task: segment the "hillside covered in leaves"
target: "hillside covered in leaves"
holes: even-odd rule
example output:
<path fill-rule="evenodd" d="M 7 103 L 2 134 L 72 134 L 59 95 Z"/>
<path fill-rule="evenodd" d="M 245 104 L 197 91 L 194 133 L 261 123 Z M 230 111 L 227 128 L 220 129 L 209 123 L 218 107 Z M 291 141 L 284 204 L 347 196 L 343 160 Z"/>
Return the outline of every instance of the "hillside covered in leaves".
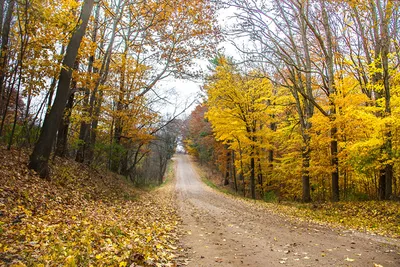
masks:
<path fill-rule="evenodd" d="M 178 219 L 174 205 L 174 197 L 171 183 L 157 189 L 144 191 L 136 189 L 120 176 L 98 171 L 73 161 L 56 158 L 52 164 L 52 180 L 43 180 L 27 168 L 28 155 L 18 150 L 8 151 L 1 147 L 0 157 L 0 266 L 130 266 L 134 263 L 143 266 L 171 266 L 177 250 L 177 231 Z M 170 167 L 169 175 L 173 174 Z"/>

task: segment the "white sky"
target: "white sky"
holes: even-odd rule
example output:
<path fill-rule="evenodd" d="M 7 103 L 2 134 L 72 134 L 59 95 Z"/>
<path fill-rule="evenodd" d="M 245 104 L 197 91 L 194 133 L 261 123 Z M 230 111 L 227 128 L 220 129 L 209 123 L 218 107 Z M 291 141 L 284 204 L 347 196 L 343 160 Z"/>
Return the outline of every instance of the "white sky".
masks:
<path fill-rule="evenodd" d="M 195 82 L 190 80 L 178 79 L 171 79 L 162 83 L 161 86 L 164 90 L 170 88 L 174 87 L 178 95 L 178 102 L 184 103 L 188 101 L 192 102 L 192 98 L 193 99 L 197 97 L 199 104 L 202 100 L 198 97 L 200 94 L 200 89 L 203 84 L 203 81 Z M 222 29 L 233 23 L 231 18 L 234 14 L 236 8 L 231 8 L 219 10 L 217 16 L 219 25 Z M 219 47 L 225 55 L 230 56 L 237 58 L 238 55 L 236 50 L 233 45 L 226 41 L 220 43 Z M 196 59 L 196 61 L 203 70 L 204 72 L 208 72 L 206 68 L 208 64 L 208 60 L 200 60 Z M 197 103 L 191 106 L 185 113 L 187 116 L 191 113 L 197 105 Z M 168 108 L 166 113 L 170 113 L 172 111 Z"/>

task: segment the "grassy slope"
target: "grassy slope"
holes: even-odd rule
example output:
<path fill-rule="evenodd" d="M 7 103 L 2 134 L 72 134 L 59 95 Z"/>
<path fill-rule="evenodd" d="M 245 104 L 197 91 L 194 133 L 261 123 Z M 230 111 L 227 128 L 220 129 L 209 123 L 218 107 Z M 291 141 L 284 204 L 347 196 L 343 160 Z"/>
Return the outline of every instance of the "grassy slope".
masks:
<path fill-rule="evenodd" d="M 179 219 L 176 213 L 173 189 L 170 183 L 158 189 L 147 191 L 136 189 L 121 177 L 105 172 L 100 172 L 70 160 L 56 159 L 52 165 L 52 180 L 48 181 L 41 179 L 26 167 L 28 155 L 20 151 L 10 151 L 0 148 L 0 265 L 27 266 L 130 266 L 133 262 L 144 265 L 171 265 L 177 249 L 177 226 Z"/>
<path fill-rule="evenodd" d="M 343 227 L 349 229 L 357 229 L 357 230 L 388 237 L 400 238 L 400 202 L 390 201 L 359 201 L 330 203 L 330 202 L 318 204 L 312 203 L 285 202 L 279 203 L 269 203 L 259 200 L 253 204 L 260 205 L 277 214 L 306 221 L 312 221 L 321 224 L 325 224 L 336 227 Z M 229 195 L 233 195 L 236 199 L 238 198 L 242 201 L 247 201 L 254 202 L 254 201 L 235 194 L 229 186 L 226 187 L 221 185 L 220 179 L 210 174 L 210 170 L 206 167 L 196 164 L 198 170 L 201 175 L 203 181 L 209 186 Z"/>

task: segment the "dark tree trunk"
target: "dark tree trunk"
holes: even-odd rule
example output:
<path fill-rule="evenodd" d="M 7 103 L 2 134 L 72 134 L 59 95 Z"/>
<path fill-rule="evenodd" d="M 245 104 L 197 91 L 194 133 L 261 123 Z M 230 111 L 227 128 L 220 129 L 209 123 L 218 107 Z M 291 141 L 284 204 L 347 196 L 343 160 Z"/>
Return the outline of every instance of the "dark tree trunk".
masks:
<path fill-rule="evenodd" d="M 272 175 L 274 170 L 274 151 L 275 150 L 272 149 L 268 150 L 268 165 L 266 177 L 264 183 L 265 184 L 269 183 L 268 182 L 268 178 L 271 178 Z"/>
<path fill-rule="evenodd" d="M 2 120 L 0 126 L 0 136 L 2 136 L 3 131 L 7 114 L 8 107 L 10 104 L 11 99 L 13 91 L 13 89 L 15 85 L 17 77 L 17 72 L 18 64 L 17 64 L 14 69 L 14 75 L 13 73 L 12 81 L 6 93 L 6 98 L 5 100 L 3 113 Z"/>
<path fill-rule="evenodd" d="M 224 185 L 229 185 L 230 168 L 230 152 L 227 152 L 226 166 L 225 170 Z"/>
<path fill-rule="evenodd" d="M 238 188 L 237 179 L 235 163 L 235 153 L 232 149 L 232 157 L 231 166 L 232 172 L 234 183 L 234 188 L 236 193 L 238 192 Z"/>
<path fill-rule="evenodd" d="M 240 166 L 241 170 L 240 175 L 240 180 L 242 180 L 243 190 L 243 196 L 246 197 L 245 184 L 244 172 L 243 165 L 242 155 L 242 151 L 240 147 L 240 142 L 239 144 L 239 148 L 240 162 Z"/>
<path fill-rule="evenodd" d="M 390 200 L 392 198 L 393 190 L 393 165 L 391 164 L 387 164 L 385 167 L 385 198 L 386 200 Z"/>
<path fill-rule="evenodd" d="M 118 172 L 122 154 L 121 156 L 120 144 L 122 133 L 122 121 L 118 114 L 116 119 L 115 117 L 115 120 L 114 135 L 112 139 L 114 149 L 115 148 L 117 148 L 112 150 L 111 164 L 111 171 L 116 172 Z M 123 110 L 122 109 L 123 94 L 120 92 L 119 100 L 117 104 L 117 113 L 118 113 Z"/>
<path fill-rule="evenodd" d="M 380 173 L 378 183 L 378 191 L 379 197 L 378 195 L 379 200 L 385 200 L 386 190 L 386 173 L 384 168 L 380 170 Z"/>
<path fill-rule="evenodd" d="M 66 107 L 65 107 L 63 116 L 58 129 L 57 140 L 56 144 L 55 155 L 61 157 L 65 157 L 67 151 L 68 131 L 69 131 L 70 119 L 72 113 L 72 109 L 74 104 L 74 93 L 76 89 L 77 91 L 77 82 L 74 80 L 71 85 L 71 89 L 72 91 L 70 94 Z M 77 71 L 79 68 L 79 60 L 76 60 L 74 67 L 74 71 Z"/>
<path fill-rule="evenodd" d="M 338 154 L 337 127 L 335 124 L 336 109 L 334 101 L 334 97 L 336 93 L 335 81 L 334 52 L 334 46 L 332 38 L 331 25 L 330 26 L 328 15 L 325 4 L 325 1 L 321 1 L 321 7 L 322 23 L 325 31 L 326 37 L 326 45 L 324 54 L 326 63 L 326 70 L 327 90 L 329 99 L 330 111 L 331 131 L 330 129 L 331 135 L 330 149 L 331 155 L 331 164 L 332 170 L 331 174 L 332 192 L 332 201 L 339 201 L 339 162 L 337 154 Z"/>
<path fill-rule="evenodd" d="M 255 160 L 253 156 L 251 157 L 250 166 L 251 170 L 250 179 L 250 185 L 251 195 L 252 199 L 256 199 L 255 181 Z"/>
<path fill-rule="evenodd" d="M 330 146 L 331 150 L 331 164 L 334 169 L 331 174 L 332 192 L 332 201 L 335 202 L 339 201 L 340 198 L 339 193 L 339 178 L 338 159 L 337 155 L 338 151 L 338 143 L 336 137 L 337 133 L 337 129 L 335 126 L 331 128 L 331 138 L 332 138 Z"/>
<path fill-rule="evenodd" d="M 79 140 L 77 152 L 75 160 L 80 163 L 83 163 L 85 160 L 87 152 L 87 145 L 89 142 L 89 136 L 90 124 L 84 120 L 81 121 L 79 136 Z M 92 33 L 92 41 L 94 44 L 97 40 L 97 36 L 99 24 L 100 8 L 97 3 L 95 14 L 94 25 Z M 89 103 L 93 101 L 88 102 L 91 96 L 89 88 L 85 88 L 85 92 L 83 102 L 83 112 L 85 116 L 91 116 Z M 93 67 L 95 59 L 95 51 L 89 58 L 88 67 L 88 73 L 90 76 L 93 72 L 97 72 L 97 69 Z M 94 95 L 97 92 L 93 92 Z"/>
<path fill-rule="evenodd" d="M 21 76 L 22 64 L 21 62 L 19 78 L 19 83 L 17 89 L 15 103 L 14 120 L 12 129 L 7 149 L 10 150 L 13 143 L 14 136 L 17 122 L 18 118 L 18 112 L 20 95 L 21 81 Z"/>
<path fill-rule="evenodd" d="M 258 176 L 257 174 L 258 180 L 258 184 L 260 185 L 261 193 L 263 193 L 263 181 L 264 183 L 263 179 L 262 168 L 260 159 L 258 159 Z"/>
<path fill-rule="evenodd" d="M 4 101 L 6 93 L 5 92 L 5 81 L 6 73 L 8 58 L 8 47 L 11 24 L 13 15 L 14 7 L 16 0 L 10 0 L 8 4 L 7 11 L 3 26 L 1 29 L 2 31 L 1 38 L 0 65 L 0 112 L 7 112 L 7 106 L 4 107 Z M 2 134 L 0 131 L 0 136 Z M 3 3 L 4 6 L 4 0 Z"/>
<path fill-rule="evenodd" d="M 22 78 L 23 60 L 23 56 L 25 53 L 25 49 L 28 42 L 28 36 L 24 35 L 23 37 L 21 34 L 21 42 L 20 53 L 17 66 L 17 69 L 19 65 L 19 73 L 17 89 L 15 101 L 14 121 L 7 149 L 10 150 L 12 145 L 16 127 L 17 122 L 18 118 L 18 113 L 20 97 L 20 93 Z M 7 105 L 5 111 L 5 115 L 7 112 Z M 13 86 L 9 89 L 12 90 Z"/>
<path fill-rule="evenodd" d="M 163 178 L 165 174 L 168 161 L 168 160 L 165 156 L 164 151 L 159 151 L 159 158 L 160 162 L 159 169 L 159 180 L 158 182 L 160 186 L 163 182 Z"/>
<path fill-rule="evenodd" d="M 56 146 L 55 155 L 60 157 L 64 157 L 66 156 L 67 148 L 68 134 L 70 122 L 70 119 L 74 102 L 74 95 L 73 91 L 70 95 L 70 96 L 64 111 L 64 115 L 61 121 L 58 129 L 57 140 Z"/>
<path fill-rule="evenodd" d="M 60 74 L 55 101 L 48 115 L 44 121 L 39 138 L 30 157 L 29 168 L 35 170 L 43 179 L 49 176 L 48 162 L 58 127 L 61 121 L 63 114 L 70 92 L 70 84 L 72 76 L 72 72 L 80 44 L 85 32 L 90 17 L 94 2 L 94 0 L 85 0 L 82 9 L 80 19 L 80 24 L 77 30 L 72 35 L 65 54 Z"/>
<path fill-rule="evenodd" d="M 89 109 L 89 116 L 92 120 L 91 124 L 84 127 L 84 131 L 81 136 L 86 139 L 79 139 L 83 144 L 78 151 L 76 160 L 79 162 L 83 162 L 82 155 L 88 165 L 93 161 L 94 153 L 94 148 L 96 140 L 97 134 L 98 117 L 100 113 L 101 104 L 102 100 L 102 91 L 99 92 L 99 86 L 105 83 L 107 79 L 109 70 L 109 66 L 111 61 L 111 56 L 116 35 L 118 23 L 121 19 L 126 2 L 121 0 L 120 0 L 118 4 L 118 8 L 115 10 L 120 13 L 114 19 L 111 37 L 106 51 L 103 60 L 99 75 L 90 98 Z"/>
<path fill-rule="evenodd" d="M 117 108 L 117 114 L 115 118 L 114 141 L 118 148 L 119 148 L 123 129 L 123 121 L 121 115 L 122 110 L 123 112 L 124 106 L 124 101 L 126 92 L 125 91 L 125 82 L 126 80 L 125 75 L 126 70 L 127 58 L 129 47 L 126 42 L 122 57 L 120 77 L 119 93 L 118 100 L 116 108 Z M 119 169 L 119 160 L 121 156 L 120 153 L 116 155 L 112 156 L 111 170 L 115 172 Z M 127 35 L 130 36 L 130 29 Z M 117 152 L 120 152 L 120 149 L 118 149 Z"/>
<path fill-rule="evenodd" d="M 47 110 L 48 113 L 50 109 L 52 104 L 54 92 L 57 84 L 58 79 L 58 75 L 54 74 L 56 75 L 52 78 L 52 80 L 48 93 Z M 65 53 L 65 48 L 64 44 L 61 48 L 60 55 L 64 55 Z M 61 59 L 60 62 L 58 63 L 61 63 Z"/>
<path fill-rule="evenodd" d="M 385 100 L 385 110 L 384 117 L 391 116 L 391 100 L 390 83 L 389 50 L 390 44 L 389 27 L 389 23 L 388 21 L 392 14 L 392 7 L 386 6 L 385 11 L 379 2 L 378 4 L 378 11 L 382 20 L 380 24 L 382 47 L 381 52 L 381 56 L 383 71 L 384 98 Z M 392 196 L 393 167 L 393 163 L 388 163 L 384 165 L 385 181 L 385 191 L 384 196 L 386 200 L 390 199 Z M 392 151 L 392 134 L 390 129 L 390 125 L 386 125 L 385 134 L 385 138 L 384 149 L 389 161 L 393 158 Z M 388 2 L 387 5 L 391 5 Z"/>
<path fill-rule="evenodd" d="M 18 61 L 15 73 L 17 76 L 17 71 L 19 67 L 18 82 L 16 96 L 15 101 L 14 120 L 9 142 L 7 149 L 10 150 L 12 145 L 15 132 L 18 118 L 18 113 L 20 97 L 20 94 L 22 78 L 23 60 L 27 44 L 29 40 L 29 36 L 28 35 L 21 32 L 20 35 L 20 48 Z M 25 8 L 25 14 L 26 16 L 27 9 L 27 5 Z M 21 27 L 21 21 L 19 21 L 19 27 Z M 7 105 L 5 111 L 5 115 L 7 112 Z M 14 88 L 12 87 L 9 89 L 11 90 Z M 27 107 L 29 107 L 29 103 L 28 102 Z"/>
<path fill-rule="evenodd" d="M 371 72 L 370 80 L 367 74 L 363 74 L 364 84 L 359 84 L 364 87 L 363 91 L 369 98 L 375 102 L 377 107 L 380 108 L 380 102 L 378 100 L 384 97 L 385 102 L 385 111 L 376 113 L 376 117 L 383 118 L 391 114 L 390 100 L 391 96 L 389 78 L 390 80 L 389 67 L 389 61 L 388 57 L 389 53 L 391 34 L 396 36 L 397 28 L 393 27 L 393 32 L 389 34 L 390 26 L 390 21 L 393 16 L 393 1 L 367 1 L 368 7 L 370 11 L 370 18 L 372 23 L 371 28 L 371 35 L 369 36 L 356 7 L 353 8 L 354 16 L 354 20 L 357 26 L 362 43 L 363 51 L 366 57 L 366 67 L 374 63 L 376 69 L 381 69 L 382 71 Z M 379 200 L 390 199 L 392 194 L 393 174 L 393 165 L 385 163 L 383 160 L 381 162 L 382 166 L 379 172 L 377 193 Z M 382 155 L 386 154 L 387 160 L 391 160 L 393 156 L 392 151 L 391 134 L 390 125 L 387 125 L 384 134 L 385 138 L 384 143 L 381 148 Z M 370 41 L 373 46 L 373 51 L 369 47 Z M 373 84 L 372 89 L 366 85 Z M 383 85 L 383 93 L 379 88 Z M 360 68 L 364 68 L 363 67 L 360 61 Z"/>
<path fill-rule="evenodd" d="M 4 6 L 5 0 L 0 0 L 0 30 L 2 33 L 3 27 L 4 11 Z"/>
<path fill-rule="evenodd" d="M 310 185 L 310 177 L 309 173 L 310 159 L 310 150 L 308 146 L 305 146 L 302 150 L 302 190 L 303 188 L 302 201 L 305 202 L 311 202 Z"/>
<path fill-rule="evenodd" d="M 100 91 L 94 111 L 94 116 L 93 120 L 91 124 L 90 132 L 89 136 L 90 136 L 89 142 L 87 150 L 87 164 L 91 164 L 93 162 L 95 153 L 95 147 L 97 136 L 97 130 L 99 119 L 103 97 L 103 91 Z"/>
<path fill-rule="evenodd" d="M 88 138 L 89 126 L 91 126 L 87 123 L 88 122 L 82 121 L 80 126 L 79 139 L 78 147 L 75 159 L 76 162 L 83 163 L 87 157 L 86 154 L 87 150 Z"/>

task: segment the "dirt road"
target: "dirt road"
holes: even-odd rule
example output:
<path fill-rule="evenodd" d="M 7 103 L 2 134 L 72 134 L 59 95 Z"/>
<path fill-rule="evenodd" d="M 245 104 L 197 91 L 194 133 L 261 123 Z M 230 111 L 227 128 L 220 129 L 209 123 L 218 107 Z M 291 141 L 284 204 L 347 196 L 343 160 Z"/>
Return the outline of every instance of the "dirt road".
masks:
<path fill-rule="evenodd" d="M 235 199 L 215 191 L 203 184 L 186 155 L 177 155 L 175 159 L 177 163 L 177 180 L 176 189 L 178 194 L 179 210 L 183 220 L 183 226 L 186 233 L 182 240 L 189 262 L 188 266 L 316 266 L 400 266 L 400 259 L 399 240 L 389 240 L 356 232 L 333 229 L 312 224 L 291 221 L 277 215 L 272 214 L 258 205 L 254 205 L 250 202 Z"/>

